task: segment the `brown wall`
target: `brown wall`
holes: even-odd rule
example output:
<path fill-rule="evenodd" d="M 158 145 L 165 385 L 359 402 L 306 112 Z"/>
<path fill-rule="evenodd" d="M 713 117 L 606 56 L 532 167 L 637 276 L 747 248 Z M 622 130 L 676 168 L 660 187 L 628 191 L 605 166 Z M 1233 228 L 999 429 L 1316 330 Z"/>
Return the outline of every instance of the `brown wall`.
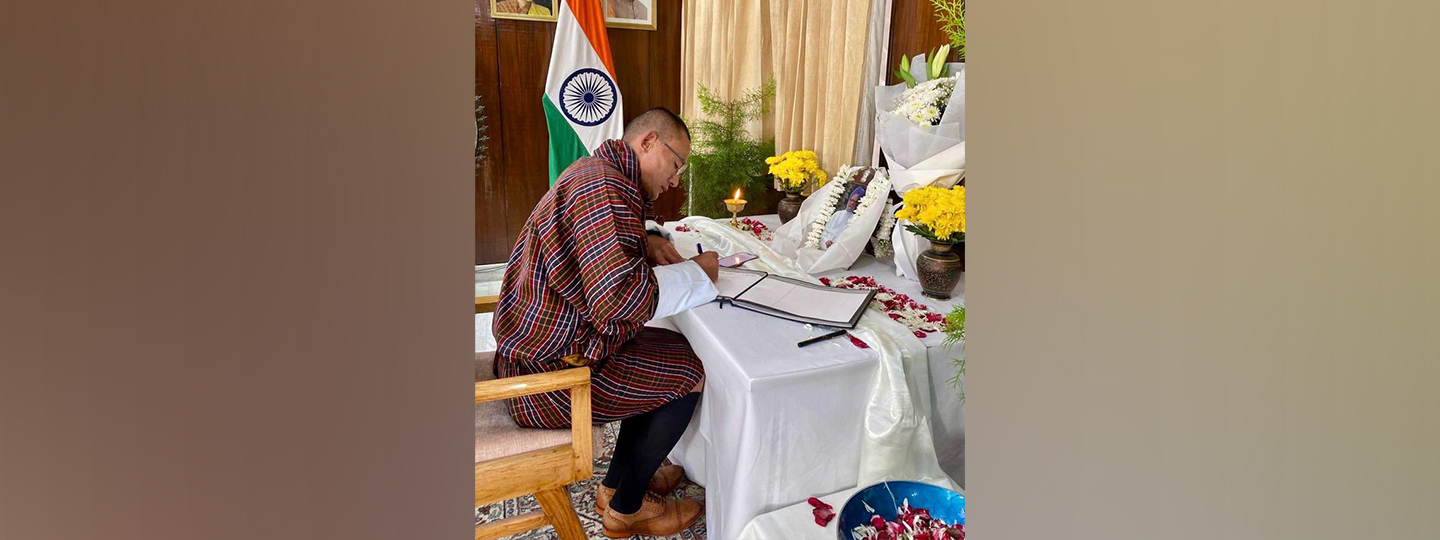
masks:
<path fill-rule="evenodd" d="M 890 84 L 899 84 L 901 80 L 893 74 L 900 56 L 912 57 L 920 53 L 927 53 L 931 50 L 949 43 L 949 39 L 943 31 L 935 16 L 931 0 L 894 0 L 889 40 L 889 55 L 887 69 L 887 79 Z"/>
<path fill-rule="evenodd" d="M 476 0 L 476 90 L 486 108 L 489 146 L 482 174 L 476 177 L 476 265 L 506 261 L 527 214 L 548 188 L 547 133 L 541 101 L 555 29 L 554 22 L 501 19 L 491 19 L 488 0 Z M 678 112 L 680 107 L 681 1 L 661 0 L 657 3 L 657 30 L 611 29 L 607 30 L 626 121 L 650 107 L 663 106 Z M 657 201 L 656 211 L 663 219 L 676 219 L 684 194 L 675 189 Z"/>

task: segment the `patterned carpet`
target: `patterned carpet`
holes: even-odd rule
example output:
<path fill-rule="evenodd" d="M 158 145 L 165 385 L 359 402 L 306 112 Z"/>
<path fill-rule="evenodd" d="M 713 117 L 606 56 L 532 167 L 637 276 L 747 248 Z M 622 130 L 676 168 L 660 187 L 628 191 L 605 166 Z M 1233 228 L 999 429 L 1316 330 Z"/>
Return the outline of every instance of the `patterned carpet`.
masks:
<path fill-rule="evenodd" d="M 603 538 L 601 520 L 595 509 L 595 495 L 596 487 L 608 470 L 620 423 L 607 424 L 604 430 L 604 451 L 594 459 L 594 476 L 590 479 L 567 487 L 582 526 L 590 538 Z M 540 509 L 533 496 L 527 496 L 476 508 L 476 524 L 491 522 Z M 665 537 L 649 537 L 637 536 L 634 538 L 662 538 L 668 540 L 702 540 L 706 538 L 706 520 L 703 516 L 688 529 L 678 534 Z M 547 526 L 506 538 L 510 540 L 551 540 L 557 538 L 553 528 Z M 704 489 L 686 478 L 671 498 L 685 497 L 704 501 Z"/>

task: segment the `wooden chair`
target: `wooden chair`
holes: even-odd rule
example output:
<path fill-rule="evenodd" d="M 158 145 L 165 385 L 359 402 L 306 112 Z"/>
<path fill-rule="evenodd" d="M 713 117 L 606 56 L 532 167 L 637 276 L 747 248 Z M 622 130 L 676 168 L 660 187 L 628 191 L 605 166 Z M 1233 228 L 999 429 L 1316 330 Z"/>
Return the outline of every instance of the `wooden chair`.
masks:
<path fill-rule="evenodd" d="M 561 540 L 585 540 L 586 536 L 564 486 L 591 478 L 593 449 L 590 401 L 590 371 L 586 367 L 495 380 L 493 373 L 493 352 L 476 353 L 476 428 L 475 503 L 477 507 L 528 494 L 534 495 L 543 510 L 476 526 L 475 540 L 494 539 L 549 525 L 553 526 Z M 505 399 L 563 389 L 569 389 L 572 405 L 570 430 L 528 429 L 517 427 L 506 410 Z M 497 297 L 476 297 L 476 314 L 493 311 Z"/>

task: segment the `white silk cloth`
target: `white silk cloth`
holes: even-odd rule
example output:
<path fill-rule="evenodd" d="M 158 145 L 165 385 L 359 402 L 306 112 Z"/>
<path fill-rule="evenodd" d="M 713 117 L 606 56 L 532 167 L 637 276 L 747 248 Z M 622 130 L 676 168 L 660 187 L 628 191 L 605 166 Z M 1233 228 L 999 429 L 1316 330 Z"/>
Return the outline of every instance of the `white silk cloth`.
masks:
<path fill-rule="evenodd" d="M 772 245 L 776 253 L 794 259 L 793 268 L 800 273 L 818 274 L 833 270 L 848 268 L 862 255 L 882 216 L 889 206 L 881 200 L 870 205 L 851 217 L 832 245 L 825 249 L 805 246 L 806 240 L 812 231 L 812 227 L 829 198 L 828 194 L 835 180 L 805 199 L 795 218 L 776 229 Z M 843 207 L 831 215 L 832 219 L 838 215 Z M 841 200 L 836 204 L 843 205 L 845 201 Z"/>

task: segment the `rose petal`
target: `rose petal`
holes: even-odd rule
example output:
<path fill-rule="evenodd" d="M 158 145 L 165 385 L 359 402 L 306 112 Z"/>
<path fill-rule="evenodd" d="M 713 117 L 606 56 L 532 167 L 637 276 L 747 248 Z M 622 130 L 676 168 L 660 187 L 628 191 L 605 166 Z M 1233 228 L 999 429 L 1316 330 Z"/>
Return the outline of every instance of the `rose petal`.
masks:
<path fill-rule="evenodd" d="M 835 517 L 835 513 L 828 506 L 818 507 L 812 510 L 812 514 L 814 515 L 817 525 L 824 527 Z"/>

